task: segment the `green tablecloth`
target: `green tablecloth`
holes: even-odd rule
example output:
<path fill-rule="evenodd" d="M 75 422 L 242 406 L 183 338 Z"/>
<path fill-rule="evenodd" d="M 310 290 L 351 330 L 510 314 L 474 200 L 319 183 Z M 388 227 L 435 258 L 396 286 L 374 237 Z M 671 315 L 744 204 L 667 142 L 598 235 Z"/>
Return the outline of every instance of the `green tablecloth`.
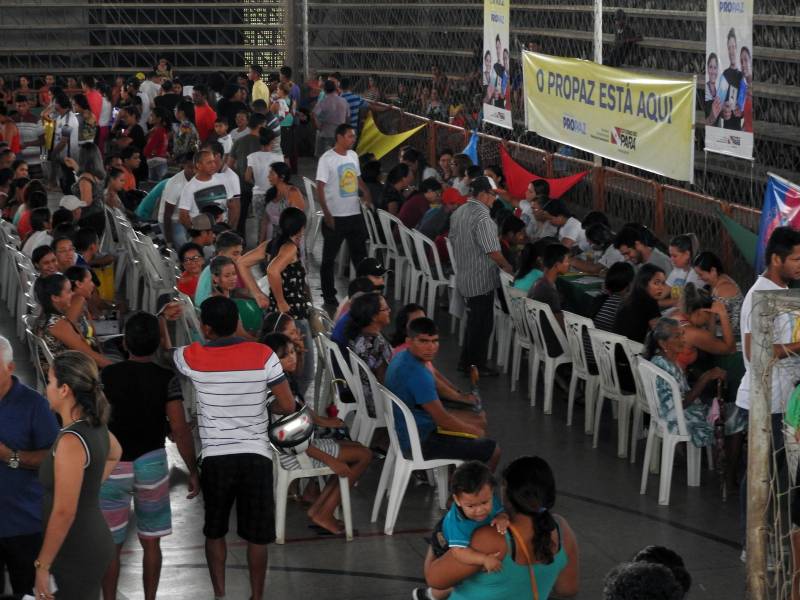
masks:
<path fill-rule="evenodd" d="M 568 311 L 586 317 L 592 316 L 595 299 L 602 287 L 602 279 L 593 277 L 585 274 L 567 274 L 569 275 L 559 277 L 557 281 L 557 287 L 561 293 L 563 298 L 563 308 Z"/>

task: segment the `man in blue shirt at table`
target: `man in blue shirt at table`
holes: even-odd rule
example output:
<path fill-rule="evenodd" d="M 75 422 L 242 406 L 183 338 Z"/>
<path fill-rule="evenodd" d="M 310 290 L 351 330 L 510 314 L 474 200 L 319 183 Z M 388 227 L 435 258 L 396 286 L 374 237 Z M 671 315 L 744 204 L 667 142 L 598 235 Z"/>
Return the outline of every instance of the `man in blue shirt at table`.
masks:
<path fill-rule="evenodd" d="M 0 589 L 4 567 L 8 570 L 12 591 L 19 596 L 30 593 L 34 585 L 35 573 L 34 562 L 38 555 L 42 541 L 42 525 L 41 518 L 43 490 L 38 480 L 38 467 L 55 441 L 59 428 L 55 416 L 50 410 L 47 400 L 35 391 L 20 382 L 14 374 L 13 350 L 8 340 L 0 335 Z"/>
<path fill-rule="evenodd" d="M 446 410 L 438 396 L 434 375 L 429 366 L 438 352 L 439 338 L 436 324 L 430 318 L 419 318 L 408 324 L 407 349 L 398 353 L 390 363 L 385 376 L 385 386 L 408 406 L 414 417 L 419 435 L 423 457 L 427 459 L 449 458 L 484 462 L 493 472 L 499 461 L 501 452 L 497 442 L 485 437 L 485 415 L 456 410 Z M 403 454 L 409 457 L 411 445 L 402 415 L 396 407 L 394 411 L 395 425 Z"/>

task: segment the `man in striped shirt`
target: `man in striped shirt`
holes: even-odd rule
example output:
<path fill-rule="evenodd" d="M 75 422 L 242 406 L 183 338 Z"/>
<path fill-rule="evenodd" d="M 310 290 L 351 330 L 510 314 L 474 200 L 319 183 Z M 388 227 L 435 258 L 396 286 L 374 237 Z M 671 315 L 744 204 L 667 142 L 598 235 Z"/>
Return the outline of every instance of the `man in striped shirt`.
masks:
<path fill-rule="evenodd" d="M 512 274 L 512 267 L 502 254 L 497 227 L 490 215 L 490 209 L 496 198 L 496 186 L 490 177 L 481 176 L 474 179 L 470 185 L 471 198 L 452 214 L 449 236 L 453 246 L 454 262 L 457 266 L 456 287 L 466 302 L 467 320 L 464 343 L 458 366 L 460 370 L 468 372 L 471 365 L 477 365 L 481 376 L 497 376 L 498 372 L 487 367 L 488 342 L 493 328 L 494 294 L 500 284 L 499 269 Z"/>
<path fill-rule="evenodd" d="M 343 78 L 340 83 L 341 91 L 341 97 L 347 101 L 350 112 L 349 125 L 355 130 L 357 135 L 359 132 L 359 114 L 362 107 L 367 106 L 367 102 L 360 96 L 352 92 L 349 78 Z"/>
<path fill-rule="evenodd" d="M 278 358 L 268 346 L 234 337 L 239 318 L 235 302 L 225 297 L 211 297 L 201 304 L 202 331 L 209 341 L 205 346 L 197 342 L 175 350 L 175 365 L 179 372 L 191 379 L 195 387 L 198 412 L 198 426 L 202 448 L 201 485 L 205 506 L 206 557 L 216 599 L 225 597 L 225 562 L 227 551 L 226 540 L 230 510 L 235 500 L 237 507 L 237 534 L 248 542 L 247 557 L 253 598 L 263 598 L 267 561 L 267 544 L 274 541 L 274 521 L 271 452 L 267 438 L 267 388 L 274 394 L 279 414 L 294 411 L 294 400 Z"/>

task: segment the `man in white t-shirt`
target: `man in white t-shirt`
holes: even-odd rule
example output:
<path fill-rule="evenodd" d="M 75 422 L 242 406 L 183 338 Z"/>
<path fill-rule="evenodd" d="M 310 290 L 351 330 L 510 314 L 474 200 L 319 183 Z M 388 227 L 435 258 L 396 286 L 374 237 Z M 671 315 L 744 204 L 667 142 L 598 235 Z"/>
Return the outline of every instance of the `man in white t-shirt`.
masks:
<path fill-rule="evenodd" d="M 740 320 L 742 351 L 746 370 L 738 389 L 736 404 L 739 408 L 749 411 L 751 404 L 750 394 L 752 382 L 752 375 L 750 362 L 752 345 L 752 328 L 758 325 L 752 321 L 755 292 L 775 290 L 786 291 L 791 282 L 800 279 L 800 232 L 787 227 L 778 227 L 772 232 L 765 251 L 766 270 L 756 281 L 747 293 L 742 304 Z M 770 397 L 771 427 L 774 453 L 778 460 L 777 469 L 781 471 L 785 462 L 783 428 L 783 414 L 793 389 L 800 379 L 800 360 L 796 355 L 800 350 L 800 319 L 788 312 L 775 317 L 772 327 L 773 354 L 776 361 L 772 369 L 772 387 Z M 746 476 L 742 479 L 740 495 L 745 498 Z M 746 515 L 743 511 L 741 516 L 744 524 Z"/>
<path fill-rule="evenodd" d="M 372 202 L 369 190 L 361 179 L 358 155 L 352 149 L 356 138 L 354 130 L 349 124 L 345 123 L 336 127 L 333 148 L 325 152 L 319 159 L 316 176 L 317 188 L 317 200 L 324 215 L 322 227 L 323 239 L 323 251 L 321 267 L 321 282 L 323 297 L 326 304 L 337 305 L 336 292 L 334 281 L 334 263 L 342 242 L 347 239 L 351 262 L 357 265 L 367 255 L 366 244 L 368 235 L 361 209 L 358 190 L 362 192 L 364 204 L 371 208 Z"/>
<path fill-rule="evenodd" d="M 265 194 L 272 186 L 269 182 L 268 178 L 272 163 L 284 162 L 284 154 L 272 150 L 275 136 L 271 130 L 265 128 L 260 131 L 259 138 L 261 145 L 261 150 L 247 155 L 247 165 L 244 175 L 245 182 L 253 185 L 252 198 L 252 203 L 255 220 L 259 227 L 259 231 L 264 220 L 265 208 Z"/>
<path fill-rule="evenodd" d="M 786 290 L 792 281 L 800 279 L 800 233 L 788 227 L 779 227 L 774 230 L 770 238 L 765 251 L 766 270 L 756 281 L 745 296 L 741 309 L 740 324 L 742 339 L 742 347 L 746 371 L 739 388 L 736 403 L 738 407 L 750 409 L 750 394 L 751 376 L 750 368 L 753 297 L 755 291 Z M 771 410 L 774 415 L 784 412 L 786 402 L 800 377 L 800 362 L 793 354 L 800 352 L 800 325 L 796 316 L 787 313 L 777 316 L 773 325 L 774 357 L 780 359 L 773 368 Z"/>
<path fill-rule="evenodd" d="M 579 246 L 582 250 L 588 243 L 581 222 L 573 216 L 562 200 L 552 200 L 542 208 L 550 217 L 550 224 L 557 229 L 555 236 L 559 241 L 563 245 L 570 249 L 574 246 Z"/>
<path fill-rule="evenodd" d="M 69 98 L 65 95 L 60 95 L 55 99 L 54 108 L 57 115 L 54 131 L 53 147 L 51 155 L 58 161 L 62 161 L 66 157 L 70 157 L 77 160 L 79 151 L 78 137 L 79 131 L 79 125 L 76 114 L 72 112 Z"/>
<path fill-rule="evenodd" d="M 205 143 L 202 148 L 210 150 L 213 154 L 217 165 L 217 175 L 223 182 L 225 186 L 227 194 L 227 201 L 225 205 L 220 206 L 225 212 L 224 219 L 234 231 L 237 227 L 240 215 L 240 206 L 241 188 L 238 174 L 232 169 L 227 166 L 223 159 L 225 153 L 222 144 L 218 141 Z"/>
<path fill-rule="evenodd" d="M 195 176 L 194 153 L 190 152 L 180 158 L 183 169 L 168 180 L 162 193 L 158 215 L 158 219 L 167 242 L 173 248 L 180 248 L 187 240 L 186 230 L 180 222 L 177 207 L 182 192 L 185 186 Z"/>
<path fill-rule="evenodd" d="M 196 174 L 183 188 L 178 204 L 180 222 L 187 230 L 191 228 L 191 219 L 201 213 L 200 209 L 209 204 L 215 203 L 224 208 L 228 201 L 228 191 L 223 180 L 217 173 L 218 165 L 213 153 L 209 150 L 200 150 L 195 156 L 195 166 Z"/>

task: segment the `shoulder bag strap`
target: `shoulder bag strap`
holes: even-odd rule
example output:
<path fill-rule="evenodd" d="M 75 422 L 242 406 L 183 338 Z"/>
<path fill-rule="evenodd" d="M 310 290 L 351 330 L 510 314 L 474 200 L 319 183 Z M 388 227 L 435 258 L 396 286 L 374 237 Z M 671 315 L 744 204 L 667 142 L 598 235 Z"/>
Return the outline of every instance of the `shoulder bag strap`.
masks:
<path fill-rule="evenodd" d="M 530 580 L 533 600 L 539 600 L 538 587 L 536 582 L 536 578 L 533 565 L 533 561 L 522 537 L 515 527 L 509 524 L 508 528 L 514 539 L 517 547 L 522 553 L 528 565 L 529 569 Z"/>

